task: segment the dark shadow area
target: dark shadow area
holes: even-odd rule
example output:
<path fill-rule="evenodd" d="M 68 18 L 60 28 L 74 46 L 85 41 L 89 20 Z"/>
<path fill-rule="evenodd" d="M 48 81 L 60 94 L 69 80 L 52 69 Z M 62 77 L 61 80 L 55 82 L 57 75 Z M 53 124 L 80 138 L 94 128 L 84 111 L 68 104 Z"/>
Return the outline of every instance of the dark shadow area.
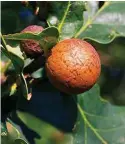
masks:
<path fill-rule="evenodd" d="M 17 74 L 8 76 L 6 81 L 2 84 L 1 85 L 1 119 L 3 119 L 7 116 L 10 111 L 11 113 L 11 111 L 16 109 L 17 97 L 17 95 L 13 95 L 9 96 L 11 89 L 12 83 L 13 85 L 16 80 L 16 75 Z"/>
<path fill-rule="evenodd" d="M 124 47 L 125 43 L 125 38 L 121 37 L 117 38 L 110 43 L 108 44 L 100 44 L 96 42 L 89 40 L 89 41 L 96 49 L 100 57 L 101 61 L 101 66 L 102 64 L 101 71 L 101 75 L 100 75 L 98 83 L 100 87 L 101 96 L 109 101 L 113 104 L 121 106 L 124 106 L 125 104 L 125 67 L 125 57 L 124 55 L 125 51 Z"/>
<path fill-rule="evenodd" d="M 114 69 L 116 68 L 112 69 L 114 68 L 111 69 L 110 67 L 103 66 L 102 69 L 102 70 L 104 74 L 105 79 L 106 77 L 105 81 L 101 87 L 101 90 L 102 94 L 109 94 L 110 93 L 119 86 L 122 79 L 124 75 L 124 70 L 120 69 Z"/>
<path fill-rule="evenodd" d="M 104 4 L 105 1 L 99 1 L 99 8 L 101 8 Z"/>
<path fill-rule="evenodd" d="M 19 32 L 26 27 L 30 25 L 42 25 L 44 28 L 48 26 L 47 25 L 46 18 L 48 17 L 49 11 L 48 12 L 49 6 L 49 2 L 44 1 L 39 2 L 31 1 L 29 2 L 28 7 L 24 4 L 22 3 L 27 1 L 20 1 L 16 2 L 10 1 L 11 2 L 3 1 L 1 3 L 1 19 L 2 23 L 1 24 L 2 30 L 2 34 L 7 34 L 12 33 Z M 43 8 L 38 12 L 40 13 L 36 14 L 35 13 L 37 9 L 37 6 L 41 6 Z M 9 23 L 9 27 L 8 25 Z"/>
<path fill-rule="evenodd" d="M 45 81 L 41 81 L 36 84 L 35 85 L 32 90 L 32 97 L 30 101 L 28 101 L 22 96 L 20 97 L 18 102 L 17 105 L 17 110 L 31 114 L 36 117 L 50 124 L 64 132 L 72 132 L 72 130 L 76 121 L 77 117 L 77 107 L 75 102 L 74 101 L 73 97 L 65 94 L 61 93 L 55 89 L 47 80 Z M 10 119 L 13 121 L 18 125 L 19 125 L 23 133 L 27 139 L 30 143 L 31 144 L 35 144 L 34 142 L 34 138 L 39 137 L 39 134 L 37 134 L 31 130 L 18 118 L 16 114 L 13 115 L 15 116 Z"/>
<path fill-rule="evenodd" d="M 24 68 L 23 73 L 26 74 L 30 74 L 39 69 L 40 68 L 44 67 L 45 63 L 45 57 L 42 55 L 40 56 L 34 60 L 28 65 Z"/>
<path fill-rule="evenodd" d="M 123 93 L 124 89 L 123 86 L 121 88 L 121 84 L 122 85 L 124 85 L 125 87 L 125 81 L 123 84 L 123 78 L 125 74 L 125 70 L 123 69 L 117 68 L 113 68 L 104 66 L 102 67 L 103 75 L 105 78 L 105 79 L 101 85 L 100 84 L 100 88 L 101 96 L 107 99 L 107 98 L 110 99 L 113 104 L 118 105 L 125 105 L 125 98 L 121 98 L 123 97 Z"/>

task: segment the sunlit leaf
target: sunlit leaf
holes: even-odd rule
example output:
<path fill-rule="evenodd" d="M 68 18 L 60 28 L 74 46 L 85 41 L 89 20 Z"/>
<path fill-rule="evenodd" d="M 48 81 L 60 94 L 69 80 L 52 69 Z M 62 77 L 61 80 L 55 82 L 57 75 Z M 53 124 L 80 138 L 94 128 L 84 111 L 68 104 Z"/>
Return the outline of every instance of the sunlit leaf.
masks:
<path fill-rule="evenodd" d="M 26 126 L 35 132 L 39 135 L 39 138 L 35 138 L 35 140 L 34 138 L 35 144 L 41 144 L 41 143 L 45 144 L 50 143 L 50 144 L 54 142 L 54 143 L 61 144 L 68 144 L 68 142 L 70 142 L 72 137 L 71 137 L 70 133 L 68 136 L 68 134 L 66 135 L 62 132 L 57 129 L 48 123 L 45 122 L 30 114 L 25 112 L 19 111 L 17 111 L 17 114 L 19 118 L 23 121 Z M 35 127 L 32 126 L 35 124 Z M 33 120 L 30 120 L 31 119 Z"/>
<path fill-rule="evenodd" d="M 7 132 L 8 130 L 8 135 L 10 140 L 13 141 L 17 138 L 20 137 L 20 133 L 14 124 L 9 118 L 6 122 Z"/>
<path fill-rule="evenodd" d="M 81 28 L 75 35 L 75 38 L 86 39 L 91 39 L 99 43 L 103 43 L 104 44 L 109 43 L 117 37 L 125 37 L 125 18 L 124 20 L 125 15 L 125 11 L 124 6 L 125 8 L 125 2 L 111 2 L 107 1 L 109 2 L 105 2 L 105 4 L 96 12 L 94 16 L 88 19 Z"/>
<path fill-rule="evenodd" d="M 22 72 L 24 65 L 24 56 L 23 58 L 22 53 L 19 46 L 15 48 L 10 47 L 12 46 L 6 45 L 6 50 L 2 45 L 1 47 L 2 51 L 12 62 L 15 68 L 16 72 L 17 74 L 18 72 L 18 74 Z"/>
<path fill-rule="evenodd" d="M 125 123 L 124 118 L 125 120 L 125 115 L 124 110 L 125 112 L 125 107 L 121 107 L 113 105 L 106 101 L 102 99 L 101 99 L 98 85 L 95 85 L 92 89 L 85 93 L 78 96 L 78 109 L 80 113 L 79 118 L 76 124 L 76 132 L 74 136 L 74 143 L 78 142 L 76 143 L 81 144 L 81 143 L 92 144 L 101 144 L 99 143 L 106 144 L 124 144 L 125 142 Z"/>
<path fill-rule="evenodd" d="M 58 31 L 56 27 L 50 27 L 43 30 L 43 31 L 37 34 L 35 34 L 31 32 L 18 33 L 5 35 L 4 36 L 5 39 L 18 40 L 27 40 L 32 39 L 38 41 L 40 41 L 42 38 L 44 40 L 45 38 L 45 41 L 49 39 L 49 37 L 52 37 L 50 36 L 57 38 L 58 38 L 59 34 L 58 35 Z"/>
<path fill-rule="evenodd" d="M 51 8 L 50 10 L 51 12 L 49 16 L 48 21 L 51 25 L 54 25 L 58 27 L 60 34 L 60 38 L 62 39 L 67 38 L 71 38 L 80 28 L 83 24 L 83 12 L 85 9 L 85 2 L 81 1 L 76 1 L 72 2 L 52 2 L 51 4 Z"/>
<path fill-rule="evenodd" d="M 31 74 L 32 77 L 35 78 L 40 78 L 44 76 L 45 74 L 45 69 L 43 68 L 41 68 Z"/>

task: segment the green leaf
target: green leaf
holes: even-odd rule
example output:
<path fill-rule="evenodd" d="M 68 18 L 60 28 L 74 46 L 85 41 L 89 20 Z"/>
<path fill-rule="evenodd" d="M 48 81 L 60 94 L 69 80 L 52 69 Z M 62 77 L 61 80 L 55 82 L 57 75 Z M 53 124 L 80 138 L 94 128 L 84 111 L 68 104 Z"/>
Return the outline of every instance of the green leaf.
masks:
<path fill-rule="evenodd" d="M 24 32 L 26 33 L 17 33 L 13 34 L 3 35 L 4 39 L 15 40 L 30 40 L 28 39 L 38 40 L 36 41 L 40 40 L 39 34 L 35 34 L 28 32 Z"/>
<path fill-rule="evenodd" d="M 88 19 L 92 18 L 95 14 L 99 8 L 99 1 L 88 1 L 85 3 L 86 9 L 87 10 L 83 12 L 83 15 L 84 23 L 86 23 Z"/>
<path fill-rule="evenodd" d="M 53 27 L 50 27 L 45 30 L 43 31 L 42 32 L 39 37 L 40 37 L 39 44 L 40 42 L 41 48 L 45 49 L 44 50 L 45 56 L 51 48 L 58 42 L 59 34 L 59 32 L 57 28 Z"/>
<path fill-rule="evenodd" d="M 74 36 L 75 38 L 86 39 L 90 39 L 95 41 L 99 43 L 103 43 L 104 44 L 109 43 L 115 39 L 117 37 L 121 37 L 119 36 L 125 37 L 125 18 L 124 20 L 125 15 L 125 11 L 124 6 L 125 8 L 125 2 L 108 2 L 110 1 L 106 2 L 105 3 L 97 12 L 93 17 L 88 19 L 86 23 L 84 23 L 84 24 L 81 28 Z"/>
<path fill-rule="evenodd" d="M 43 30 L 43 31 L 37 34 L 36 34 L 30 32 L 18 33 L 5 35 L 3 36 L 5 39 L 18 40 L 27 40 L 32 39 L 38 41 L 42 40 L 40 39 L 47 41 L 47 38 L 52 37 L 58 38 L 59 35 L 58 30 L 56 27 L 50 27 Z"/>
<path fill-rule="evenodd" d="M 26 142 L 24 139 L 21 139 L 25 137 L 23 135 L 15 123 L 8 118 L 7 117 L 6 125 L 8 134 L 7 132 L 7 139 L 6 137 L 7 143 L 4 144 L 29 144 L 27 143 Z"/>
<path fill-rule="evenodd" d="M 45 29 L 44 29 L 41 33 L 35 34 L 27 32 L 23 33 L 18 33 L 14 34 L 4 35 L 5 40 L 6 39 L 17 40 L 27 40 L 32 39 L 38 41 L 39 41 L 40 44 L 42 49 L 44 49 L 45 55 L 47 54 L 49 49 L 51 48 L 57 43 L 59 35 L 58 29 L 55 27 L 50 27 Z"/>
<path fill-rule="evenodd" d="M 76 143 L 81 144 L 81 143 L 88 144 L 101 144 L 99 143 L 106 144 L 124 144 L 125 142 L 125 123 L 124 118 L 125 120 L 125 115 L 124 110 L 125 112 L 125 107 L 121 107 L 113 105 L 106 101 L 102 99 L 101 99 L 98 85 L 95 85 L 92 89 L 85 93 L 78 96 L 78 109 L 80 113 L 79 118 L 76 124 L 76 132 L 74 135 L 74 143 L 78 142 Z"/>
<path fill-rule="evenodd" d="M 43 67 L 39 69 L 31 74 L 32 77 L 35 78 L 40 78 L 44 76 L 45 74 L 45 69 Z"/>
<path fill-rule="evenodd" d="M 1 127 L 1 136 L 6 136 L 7 134 L 7 130 L 5 125 L 2 121 L 0 125 Z"/>
<path fill-rule="evenodd" d="M 14 144 L 28 144 L 25 140 L 20 138 L 21 139 L 16 139 L 14 142 Z"/>
<path fill-rule="evenodd" d="M 20 111 L 19 110 L 15 112 L 17 113 L 17 114 L 20 119 L 28 128 L 32 130 L 39 135 L 40 138 L 34 138 L 35 144 L 51 144 L 55 143 L 60 144 L 69 144 L 69 141 L 70 143 L 72 137 L 71 136 L 70 134 L 63 135 L 63 132 L 60 131 L 51 125 L 49 123 L 45 122 L 29 113 Z M 63 137 L 61 139 L 61 141 L 59 137 Z M 32 126 L 35 125 L 35 127 Z"/>
<path fill-rule="evenodd" d="M 17 73 L 18 73 L 22 72 L 24 65 L 24 56 L 23 58 L 22 53 L 20 49 L 19 45 L 15 48 L 10 47 L 12 46 L 7 45 L 7 49 L 9 53 L 9 56 L 15 68 Z"/>
<path fill-rule="evenodd" d="M 15 83 L 11 85 L 10 92 L 9 96 L 10 96 L 14 95 L 17 91 L 17 84 Z"/>
<path fill-rule="evenodd" d="M 24 65 L 24 69 L 26 67 L 34 61 L 34 59 L 27 58 L 26 60 L 25 58 Z"/>
<path fill-rule="evenodd" d="M 0 124 L 1 128 L 1 143 L 4 144 L 9 144 L 8 134 L 7 131 L 5 123 L 1 122 L 1 126 Z"/>
<path fill-rule="evenodd" d="M 8 45 L 7 44 L 5 49 L 2 45 L 1 47 L 2 51 L 12 62 L 15 68 L 16 72 L 17 74 L 18 72 L 18 74 L 22 72 L 24 65 L 24 56 L 23 58 L 22 53 L 19 46 L 15 47 L 17 48 L 12 48 L 12 47 Z"/>
<path fill-rule="evenodd" d="M 4 9 L 1 5 L 1 10 L 2 8 L 1 13 L 1 29 L 2 33 L 6 34 L 9 33 L 14 33 L 18 27 L 19 25 L 19 21 L 20 23 L 19 18 L 19 13 L 18 15 L 19 11 L 19 8 L 20 10 L 19 5 L 17 8 L 13 7 L 8 8 L 8 6 L 5 8 Z M 12 6 L 13 6 L 13 4 L 9 5 Z M 16 5 L 17 7 L 17 3 L 15 3 Z M 2 1 L 1 4 L 3 3 Z"/>
<path fill-rule="evenodd" d="M 60 37 L 61 39 L 70 38 L 78 31 L 83 24 L 83 12 L 85 9 L 85 2 L 81 1 L 67 2 L 62 2 L 58 1 L 60 2 L 52 2 L 52 5 L 50 11 L 51 13 L 47 21 L 49 22 L 49 24 L 57 26 L 60 33 Z"/>
<path fill-rule="evenodd" d="M 1 35 L 3 43 L 5 47 L 5 48 L 1 45 L 2 50 L 7 57 L 10 58 L 15 68 L 17 74 L 18 73 L 20 76 L 21 80 L 21 84 L 23 96 L 27 98 L 28 96 L 28 89 L 27 84 L 22 72 L 23 71 L 24 63 L 24 56 L 23 58 L 22 53 L 19 46 L 18 45 L 15 49 L 8 45 L 6 45 L 6 43 L 3 37 Z M 14 91 L 15 93 L 15 88 L 12 93 L 12 95 Z"/>
<path fill-rule="evenodd" d="M 10 59 L 9 56 L 8 51 L 7 53 L 7 49 L 6 49 L 1 45 L 0 44 L 1 50 L 1 51 L 6 57 Z"/>
<path fill-rule="evenodd" d="M 14 124 L 9 118 L 6 122 L 7 132 L 8 130 L 8 136 L 10 140 L 10 141 L 14 141 L 16 139 L 20 137 L 20 133 Z"/>
<path fill-rule="evenodd" d="M 54 1 L 56 2 L 50 2 L 50 11 L 49 16 L 47 22 L 51 25 L 58 27 L 59 24 L 63 16 L 65 11 L 68 4 L 68 2 L 60 2 Z"/>

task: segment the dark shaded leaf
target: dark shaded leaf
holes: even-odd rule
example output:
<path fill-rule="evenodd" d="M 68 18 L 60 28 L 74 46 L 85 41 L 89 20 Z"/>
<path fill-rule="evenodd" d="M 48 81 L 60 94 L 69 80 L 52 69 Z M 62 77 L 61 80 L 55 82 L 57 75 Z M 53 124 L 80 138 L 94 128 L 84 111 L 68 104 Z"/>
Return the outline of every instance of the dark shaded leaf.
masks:
<path fill-rule="evenodd" d="M 40 81 L 39 83 L 35 83 L 34 87 L 32 89 L 32 97 L 30 101 L 28 101 L 23 97 L 18 97 L 20 98 L 17 104 L 17 108 L 16 113 L 11 114 L 11 118 L 16 124 L 20 126 L 20 127 L 23 131 L 23 133 L 30 144 L 36 143 L 37 144 L 45 143 L 46 144 L 51 144 L 55 143 L 60 144 L 69 144 L 72 139 L 73 139 L 69 132 L 71 132 L 77 117 L 77 108 L 75 102 L 74 102 L 72 97 L 68 96 L 63 93 L 61 93 L 56 89 L 46 80 L 44 81 Z M 68 132 L 66 133 L 62 134 L 64 133 L 62 132 Z M 61 132 L 59 131 L 62 130 Z"/>
<path fill-rule="evenodd" d="M 19 12 L 19 4 L 21 3 L 17 2 L 14 2 L 14 4 L 8 2 L 8 3 L 7 5 L 5 1 L 2 1 L 1 4 L 1 30 L 3 34 L 12 33 L 14 33 L 18 27 L 19 25 L 19 21 L 20 23 L 18 14 Z M 16 7 L 13 6 L 16 5 Z"/>
<path fill-rule="evenodd" d="M 119 68 L 124 68 L 125 66 L 125 59 L 124 55 L 125 51 L 124 44 L 125 46 L 125 40 L 124 36 L 123 38 L 119 37 L 121 38 L 117 38 L 110 43 L 103 45 L 105 44 L 101 44 L 94 41 L 90 40 L 89 41 L 96 49 L 99 55 L 101 60 L 101 64 L 107 66 Z"/>

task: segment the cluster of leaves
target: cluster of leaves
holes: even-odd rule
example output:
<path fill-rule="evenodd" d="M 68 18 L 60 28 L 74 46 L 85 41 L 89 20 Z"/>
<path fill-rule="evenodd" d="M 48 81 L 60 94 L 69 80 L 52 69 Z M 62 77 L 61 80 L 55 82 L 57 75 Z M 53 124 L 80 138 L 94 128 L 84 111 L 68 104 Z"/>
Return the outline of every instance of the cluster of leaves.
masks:
<path fill-rule="evenodd" d="M 16 109 L 16 113 L 11 112 L 11 116 L 8 116 L 6 122 L 1 124 L 2 130 L 2 143 L 12 143 L 25 144 L 29 142 L 35 144 L 45 143 L 45 144 L 49 143 L 70 144 L 68 143 L 79 144 L 83 143 L 88 144 L 101 144 L 99 143 L 108 144 L 125 144 L 125 112 L 124 114 L 125 107 L 121 107 L 117 106 L 111 104 L 107 101 L 102 100 L 100 96 L 100 92 L 98 84 L 97 84 L 90 90 L 78 96 L 71 96 L 71 98 L 60 92 L 51 86 L 50 84 L 46 86 L 44 80 L 48 82 L 44 73 L 44 64 L 41 64 L 37 70 L 31 72 L 25 73 L 26 69 L 28 69 L 36 60 L 27 59 L 24 55 L 20 48 L 20 40 L 24 40 L 31 39 L 38 41 L 43 49 L 45 54 L 59 41 L 68 38 L 77 38 L 89 40 L 102 44 L 107 44 L 112 42 L 116 37 L 125 37 L 125 22 L 124 18 L 125 12 L 125 2 L 105 2 L 100 9 L 97 2 L 81 2 L 77 1 L 71 2 L 50 2 L 51 7 L 49 16 L 46 18 L 48 26 L 45 30 L 38 34 L 28 33 L 19 33 L 4 35 L 1 34 L 2 43 L 1 48 L 2 52 L 10 59 L 10 64 L 13 64 L 16 77 L 16 81 L 11 85 L 10 91 L 8 95 L 14 95 L 18 96 L 18 100 Z M 68 133 L 68 134 L 57 129 L 58 128 L 62 130 L 63 129 L 60 125 L 65 125 L 70 123 L 71 120 L 74 126 L 75 125 L 74 129 L 71 125 L 71 130 L 65 130 L 73 133 Z M 51 112 L 52 112 L 51 117 L 54 117 L 59 120 L 58 124 L 55 129 L 55 119 L 50 120 L 50 115 L 47 121 L 46 119 L 46 115 L 42 109 L 46 109 L 46 113 L 49 112 L 49 116 Z M 42 104 L 37 102 L 40 106 L 34 104 L 34 96 L 40 101 L 48 101 L 47 105 Z M 33 80 L 40 79 L 38 83 L 30 86 L 29 83 L 32 83 Z M 24 136 L 23 133 L 27 129 L 23 127 L 27 127 L 29 133 Z M 21 122 L 17 125 L 10 120 L 11 117 L 17 124 L 17 120 Z M 72 113 L 77 113 L 75 110 L 76 106 L 78 110 L 78 117 Z M 59 113 L 65 113 L 60 116 L 62 120 L 58 117 Z M 61 106 L 61 110 L 57 111 L 58 107 L 60 108 L 57 103 Z M 30 81 L 29 81 L 26 74 L 30 75 Z M 59 121 L 67 121 L 65 124 Z M 45 108 L 50 106 L 50 109 Z M 18 127 L 22 125 L 21 129 Z M 96 5 L 93 7 L 93 3 Z M 12 42 L 14 42 L 14 47 L 12 43 Z M 40 98 L 44 96 L 44 99 Z M 42 113 L 45 116 L 41 116 Z M 52 111 L 50 110 L 53 107 Z M 30 91 L 32 88 L 32 92 Z M 46 95 L 46 99 L 44 95 Z M 48 124 L 48 122 L 52 124 Z M 28 99 L 29 101 L 25 100 Z"/>

